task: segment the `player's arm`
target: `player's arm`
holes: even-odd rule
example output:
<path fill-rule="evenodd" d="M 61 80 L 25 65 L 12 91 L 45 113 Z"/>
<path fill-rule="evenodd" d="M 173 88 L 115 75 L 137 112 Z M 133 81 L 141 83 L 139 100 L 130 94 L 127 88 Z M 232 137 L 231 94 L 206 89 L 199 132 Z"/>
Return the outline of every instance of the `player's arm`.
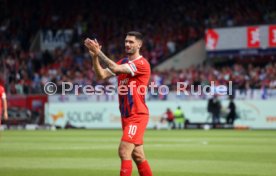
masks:
<path fill-rule="evenodd" d="M 132 74 L 132 72 L 128 65 L 129 64 L 122 64 L 120 65 L 116 63 L 107 57 L 100 49 L 100 47 L 97 41 L 92 40 L 88 39 L 86 39 L 85 42 L 86 45 L 91 52 L 98 56 L 98 58 L 104 62 L 108 67 L 112 73 L 117 74 L 125 73 L 126 74 Z"/>
<path fill-rule="evenodd" d="M 7 120 L 8 120 L 8 113 L 7 108 L 8 110 L 7 105 L 6 95 L 4 92 L 2 96 L 3 103 L 4 115 L 4 119 Z"/>
<path fill-rule="evenodd" d="M 100 50 L 99 49 L 97 56 L 98 54 L 99 59 L 100 59 L 107 64 L 108 67 L 113 73 L 118 74 L 123 74 L 121 73 L 127 74 L 131 74 L 131 71 L 128 65 L 129 64 L 122 64 L 120 65 L 116 63 L 110 59 Z"/>
<path fill-rule="evenodd" d="M 92 57 L 93 68 L 96 74 L 98 80 L 101 80 L 109 78 L 113 76 L 115 76 L 115 74 L 107 68 L 106 69 L 102 68 L 101 64 L 100 64 L 98 56 L 97 57 L 94 53 L 90 52 L 89 52 L 91 57 Z"/>

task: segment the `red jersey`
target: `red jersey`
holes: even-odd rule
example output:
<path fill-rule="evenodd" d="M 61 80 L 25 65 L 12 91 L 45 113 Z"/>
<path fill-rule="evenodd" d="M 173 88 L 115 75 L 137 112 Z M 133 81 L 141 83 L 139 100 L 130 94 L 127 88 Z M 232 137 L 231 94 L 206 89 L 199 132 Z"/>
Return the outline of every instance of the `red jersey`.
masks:
<path fill-rule="evenodd" d="M 167 111 L 166 114 L 168 122 L 169 121 L 173 121 L 174 119 L 174 113 L 173 115 L 172 111 Z"/>
<path fill-rule="evenodd" d="M 0 113 L 2 109 L 2 99 L 5 99 L 6 97 L 5 91 L 4 87 L 0 85 L 0 99 L 1 97 L 0 104 Z"/>
<path fill-rule="evenodd" d="M 139 57 L 131 61 L 127 60 L 129 59 L 127 58 L 122 59 L 116 63 L 119 64 L 127 64 L 127 66 L 131 72 L 131 74 L 121 74 L 117 75 L 118 77 L 118 87 L 123 86 L 129 87 L 127 92 L 126 95 L 119 94 L 119 106 L 122 118 L 131 116 L 137 114 L 143 114 L 147 115 L 149 114 L 147 105 L 146 105 L 145 101 L 145 97 L 147 89 L 146 88 L 148 85 L 150 77 L 151 72 L 150 65 L 144 57 L 140 56 Z M 134 88 L 130 88 L 131 83 L 132 85 L 136 85 L 132 87 Z"/>

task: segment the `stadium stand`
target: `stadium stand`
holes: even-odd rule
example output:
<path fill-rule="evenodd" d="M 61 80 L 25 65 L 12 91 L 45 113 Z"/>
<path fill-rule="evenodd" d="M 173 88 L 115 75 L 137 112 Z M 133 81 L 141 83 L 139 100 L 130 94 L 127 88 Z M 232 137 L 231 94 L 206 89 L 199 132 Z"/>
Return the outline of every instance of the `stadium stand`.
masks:
<path fill-rule="evenodd" d="M 83 41 L 86 37 L 95 38 L 103 45 L 104 52 L 115 61 L 123 57 L 123 37 L 127 31 L 134 30 L 141 31 L 144 35 L 144 43 L 141 54 L 148 59 L 152 67 L 151 81 L 158 85 L 167 85 L 172 93 L 176 91 L 176 82 L 185 82 L 190 89 L 190 85 L 208 85 L 215 80 L 215 84 L 225 85 L 231 80 L 238 100 L 248 98 L 252 99 L 259 98 L 266 99 L 267 94 L 275 95 L 276 83 L 276 67 L 274 55 L 224 56 L 220 58 L 205 59 L 202 63 L 195 65 L 178 66 L 178 68 L 163 67 L 159 71 L 158 66 L 176 56 L 203 39 L 205 35 L 205 30 L 210 28 L 268 24 L 276 23 L 276 6 L 275 1 L 262 0 L 226 1 L 209 2 L 202 0 L 198 0 L 185 3 L 179 0 L 170 1 L 166 0 L 161 3 L 157 0 L 145 1 L 124 0 L 120 2 L 120 6 L 113 7 L 120 1 L 102 1 L 98 0 L 90 1 L 86 0 L 80 1 L 70 0 L 66 2 L 52 0 L 38 1 L 31 0 L 25 1 L 14 1 L 2 0 L 1 4 L 0 19 L 0 65 L 1 69 L 0 80 L 5 87 L 9 99 L 14 96 L 26 96 L 18 107 L 15 100 L 8 101 L 13 107 L 31 110 L 31 118 L 25 115 L 15 115 L 11 110 L 10 114 L 19 121 L 23 119 L 27 122 L 43 124 L 44 108 L 37 108 L 35 103 L 26 105 L 27 97 L 33 95 L 42 95 L 37 101 L 35 97 L 31 102 L 39 102 L 39 107 L 43 107 L 47 99 L 44 92 L 44 85 L 49 82 L 54 82 L 58 87 L 57 94 L 61 94 L 61 82 L 71 82 L 75 85 L 116 85 L 114 78 L 104 81 L 98 81 L 91 67 L 91 60 L 83 45 Z M 43 48 L 40 39 L 48 35 L 58 35 L 60 30 L 69 30 L 70 36 L 63 47 Z M 171 96 L 153 96 L 149 95 L 148 100 L 176 100 Z M 96 101 L 117 101 L 115 97 L 96 97 Z M 191 97 L 182 97 L 182 99 L 206 99 L 206 96 L 193 96 Z M 71 97 L 59 97 L 59 101 L 75 100 Z M 197 59 L 189 59 L 193 62 Z M 63 36 L 64 41 L 67 35 Z"/>
<path fill-rule="evenodd" d="M 275 22 L 275 2 L 263 0 L 257 3 L 247 0 L 241 2 L 206 2 L 202 0 L 185 3 L 178 1 L 158 3 L 156 0 L 148 2 L 125 1 L 119 8 L 114 9 L 113 6 L 116 1 L 93 1 L 93 3 L 89 1 L 69 1 L 65 4 L 60 1 L 16 1 L 0 1 L 7 8 L 1 11 L 1 30 L 0 34 L 1 42 L 1 65 L 4 69 L 2 75 L 8 94 L 40 94 L 42 85 L 51 80 L 57 82 L 65 80 L 83 84 L 108 84 L 108 82 L 103 83 L 95 81 L 94 74 L 90 68 L 90 60 L 82 45 L 83 38 L 87 36 L 97 37 L 105 47 L 104 49 L 114 61 L 123 56 L 119 55 L 123 49 L 120 44 L 122 40 L 121 36 L 127 31 L 133 29 L 141 30 L 145 35 L 143 55 L 148 58 L 153 67 L 181 49 L 185 48 L 204 36 L 204 30 L 209 27 L 232 26 L 251 24 L 263 24 Z M 237 65 L 233 67 L 239 73 L 235 76 L 227 73 L 232 67 L 226 66 L 218 70 L 214 67 L 203 67 L 196 71 L 193 67 L 184 70 L 174 71 L 172 73 L 186 73 L 190 76 L 183 74 L 176 76 L 171 75 L 173 78 L 164 78 L 168 83 L 179 79 L 191 82 L 191 80 L 202 81 L 210 80 L 214 76 L 218 76 L 222 82 L 224 77 L 235 80 L 237 88 L 243 88 L 245 83 L 262 80 L 260 84 L 254 85 L 258 88 L 265 84 L 271 88 L 275 87 L 275 73 L 269 74 L 275 65 L 271 64 L 262 68 L 251 66 L 247 69 Z M 31 51 L 30 46 L 38 31 L 49 29 L 53 30 L 73 28 L 74 34 L 72 39 L 64 49 L 58 48 L 52 54 L 47 51 Z M 247 72 L 246 76 L 239 76 L 240 71 Z M 99 15 L 104 7 L 105 15 Z M 208 76 L 202 73 L 212 70 Z M 158 76 L 163 77 L 167 72 L 163 72 Z M 240 10 L 242 6 L 247 6 L 246 10 Z M 73 11 L 66 11 L 70 7 L 74 7 Z"/>

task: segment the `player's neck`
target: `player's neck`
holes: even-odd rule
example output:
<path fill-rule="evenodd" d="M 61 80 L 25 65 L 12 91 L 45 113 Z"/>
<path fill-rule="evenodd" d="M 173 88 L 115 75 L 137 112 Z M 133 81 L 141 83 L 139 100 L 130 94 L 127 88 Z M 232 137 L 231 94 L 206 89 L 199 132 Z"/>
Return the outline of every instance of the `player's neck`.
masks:
<path fill-rule="evenodd" d="M 137 59 L 140 55 L 138 51 L 137 53 L 136 53 L 132 55 L 128 55 L 128 59 L 131 61 Z"/>

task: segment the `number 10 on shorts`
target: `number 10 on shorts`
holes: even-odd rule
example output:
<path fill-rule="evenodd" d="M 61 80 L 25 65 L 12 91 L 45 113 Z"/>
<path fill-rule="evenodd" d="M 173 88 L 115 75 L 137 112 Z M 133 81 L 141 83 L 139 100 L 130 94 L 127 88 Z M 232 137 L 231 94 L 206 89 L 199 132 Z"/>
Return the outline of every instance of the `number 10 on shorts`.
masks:
<path fill-rule="evenodd" d="M 134 136 L 136 133 L 137 129 L 137 125 L 129 125 L 129 128 L 128 135 L 130 135 Z"/>

